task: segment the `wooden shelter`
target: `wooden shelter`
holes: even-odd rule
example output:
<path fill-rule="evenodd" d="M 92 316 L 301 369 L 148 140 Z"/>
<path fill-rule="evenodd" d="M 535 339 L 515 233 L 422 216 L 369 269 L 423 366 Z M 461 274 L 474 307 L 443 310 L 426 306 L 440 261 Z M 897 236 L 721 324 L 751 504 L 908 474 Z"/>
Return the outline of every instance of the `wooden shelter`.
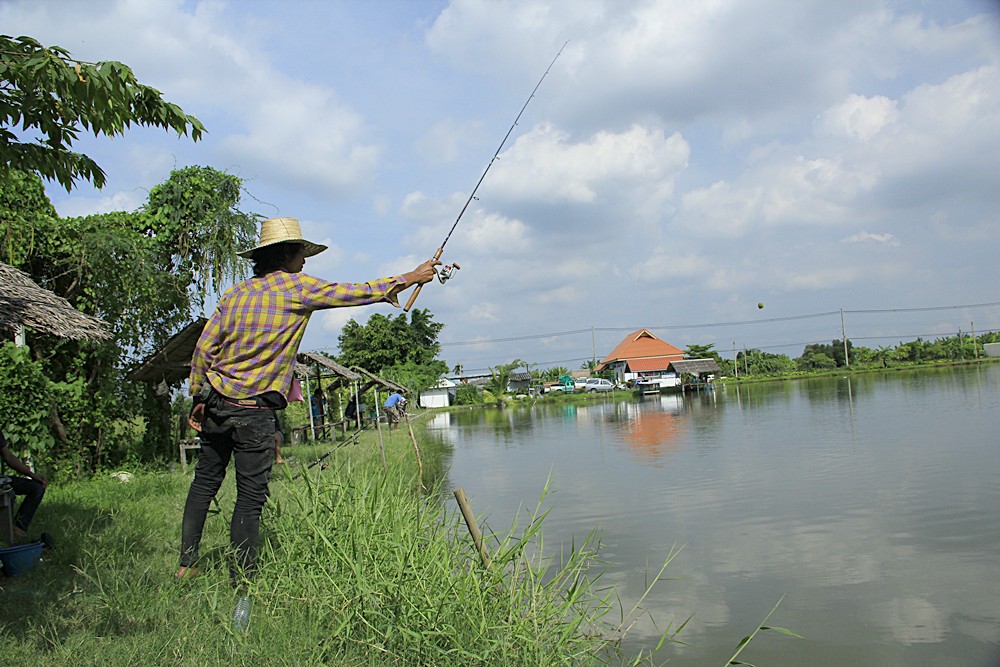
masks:
<path fill-rule="evenodd" d="M 38 285 L 25 273 L 9 265 L 0 263 L 0 330 L 12 337 L 17 345 L 24 345 L 25 327 L 59 337 L 81 340 L 106 340 L 112 336 L 107 324 L 101 320 L 83 313 L 75 308 L 65 299 Z M 0 524 L 3 528 L 3 536 L 9 546 L 14 544 L 13 521 L 13 491 L 8 491 L 0 499 Z"/>
<path fill-rule="evenodd" d="M 701 359 L 681 360 L 671 362 L 670 369 L 682 377 L 686 375 L 694 377 L 694 381 L 682 381 L 682 391 L 687 391 L 688 389 L 699 390 L 704 388 L 709 389 L 713 388 L 709 376 L 721 372 L 716 360 L 711 358 Z"/>
<path fill-rule="evenodd" d="M 379 377 L 364 369 L 356 366 L 353 369 L 368 379 L 354 394 L 357 397 L 374 388 L 375 398 L 374 415 L 375 419 L 379 419 L 380 415 L 381 407 L 378 396 L 378 387 L 383 388 L 387 394 L 397 392 L 405 395 L 409 390 L 404 386 Z M 361 415 L 358 415 L 359 423 Z"/>
<path fill-rule="evenodd" d="M 74 339 L 106 340 L 112 336 L 108 325 L 100 319 L 87 315 L 73 307 L 67 300 L 38 285 L 25 273 L 9 265 L 0 263 L 0 330 L 11 336 L 22 337 L 24 327 L 60 337 Z"/>
<path fill-rule="evenodd" d="M 309 426 L 314 440 L 319 433 L 324 433 L 338 424 L 346 429 L 342 414 L 337 416 L 337 420 L 329 419 L 328 406 L 325 401 L 326 391 L 323 387 L 326 379 L 326 388 L 335 388 L 351 385 L 355 387 L 363 380 L 362 376 L 353 370 L 345 367 L 325 355 L 315 352 L 300 352 L 296 358 L 296 375 L 305 382 L 304 397 L 308 404 Z M 314 383 L 319 392 L 313 390 Z"/>

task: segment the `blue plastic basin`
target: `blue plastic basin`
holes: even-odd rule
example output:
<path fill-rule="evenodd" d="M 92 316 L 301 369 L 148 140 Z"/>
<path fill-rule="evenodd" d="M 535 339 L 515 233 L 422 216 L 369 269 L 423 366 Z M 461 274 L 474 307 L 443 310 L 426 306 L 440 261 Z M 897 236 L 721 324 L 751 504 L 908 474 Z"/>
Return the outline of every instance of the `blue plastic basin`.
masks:
<path fill-rule="evenodd" d="M 43 545 L 42 541 L 28 544 L 19 545 L 0 549 L 0 561 L 7 576 L 15 577 L 24 575 L 34 567 L 40 560 Z"/>

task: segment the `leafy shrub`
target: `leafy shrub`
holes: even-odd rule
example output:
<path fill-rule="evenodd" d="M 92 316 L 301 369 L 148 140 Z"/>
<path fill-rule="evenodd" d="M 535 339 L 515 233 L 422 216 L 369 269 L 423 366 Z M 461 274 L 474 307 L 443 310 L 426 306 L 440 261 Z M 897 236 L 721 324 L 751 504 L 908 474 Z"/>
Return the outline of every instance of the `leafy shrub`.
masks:
<path fill-rule="evenodd" d="M 25 346 L 19 347 L 8 341 L 0 347 L 0 410 L 4 415 L 3 432 L 8 442 L 13 448 L 27 454 L 42 455 L 56 443 L 50 421 L 50 400 L 55 388 L 44 374 L 40 364 L 32 360 L 29 348 Z"/>
<path fill-rule="evenodd" d="M 480 403 L 481 400 L 478 388 L 474 385 L 466 383 L 462 383 L 456 389 L 454 405 L 471 405 Z"/>

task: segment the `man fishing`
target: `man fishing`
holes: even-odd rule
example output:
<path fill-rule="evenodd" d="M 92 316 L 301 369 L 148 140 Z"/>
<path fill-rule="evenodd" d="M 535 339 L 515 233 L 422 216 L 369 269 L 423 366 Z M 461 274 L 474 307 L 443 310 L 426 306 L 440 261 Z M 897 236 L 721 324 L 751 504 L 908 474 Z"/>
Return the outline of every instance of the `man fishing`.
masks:
<path fill-rule="evenodd" d="M 195 398 L 188 422 L 200 435 L 202 447 L 183 513 L 180 566 L 175 576 L 183 578 L 196 574 L 199 546 L 209 505 L 223 482 L 230 458 L 235 458 L 237 495 L 229 532 L 236 558 L 230 569 L 234 587 L 254 578 L 257 553 L 260 515 L 268 494 L 268 484 L 275 452 L 274 410 L 284 408 L 293 389 L 293 365 L 311 313 L 316 310 L 388 302 L 398 307 L 398 294 L 409 287 L 433 280 L 440 261 L 432 258 L 406 274 L 360 283 L 331 283 L 302 273 L 306 258 L 322 252 L 327 247 L 303 239 L 298 221 L 293 218 L 275 218 L 262 221 L 258 246 L 238 254 L 253 261 L 253 277 L 228 289 L 199 338 L 191 363 L 190 394 Z M 249 599 L 244 596 L 237 607 L 237 617 L 242 604 L 248 612 Z"/>

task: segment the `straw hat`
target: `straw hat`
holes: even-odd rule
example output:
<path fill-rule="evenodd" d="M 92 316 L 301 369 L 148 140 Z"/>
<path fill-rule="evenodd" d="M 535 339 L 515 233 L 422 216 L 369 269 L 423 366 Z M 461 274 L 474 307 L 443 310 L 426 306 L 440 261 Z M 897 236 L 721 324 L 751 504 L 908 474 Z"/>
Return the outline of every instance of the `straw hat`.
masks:
<path fill-rule="evenodd" d="M 258 245 L 249 250 L 237 253 L 241 257 L 251 259 L 254 251 L 266 247 L 287 242 L 302 243 L 305 247 L 304 257 L 311 257 L 327 249 L 326 245 L 316 244 L 303 238 L 298 219 L 284 217 L 267 219 L 261 222 L 260 237 Z"/>

